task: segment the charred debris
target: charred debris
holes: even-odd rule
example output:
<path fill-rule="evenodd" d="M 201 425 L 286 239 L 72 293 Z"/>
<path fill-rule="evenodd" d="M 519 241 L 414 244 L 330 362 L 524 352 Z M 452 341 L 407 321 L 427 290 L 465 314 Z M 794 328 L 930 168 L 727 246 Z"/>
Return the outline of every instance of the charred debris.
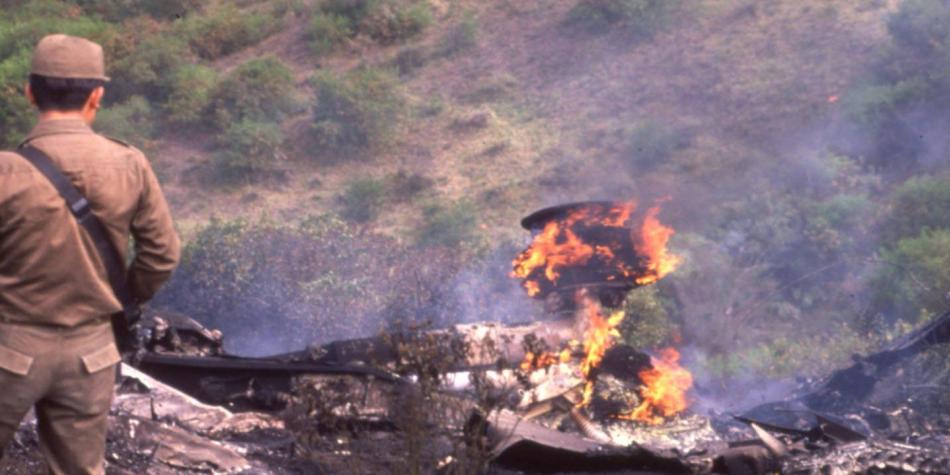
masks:
<path fill-rule="evenodd" d="M 184 316 L 154 310 L 146 314 L 147 338 L 134 367 L 124 366 L 110 428 L 108 459 L 111 473 L 534 473 L 751 474 L 950 473 L 950 417 L 919 396 L 923 355 L 950 342 L 950 311 L 873 354 L 853 358 L 853 364 L 818 381 L 803 382 L 787 396 L 735 415 L 704 408 L 702 388 L 697 388 L 674 347 L 648 353 L 615 341 L 615 329 L 625 315 L 612 309 L 632 287 L 651 284 L 674 270 L 680 259 L 665 249 L 673 230 L 660 223 L 658 205 L 641 210 L 635 203 L 591 202 L 549 208 L 527 217 L 522 224 L 535 235 L 531 245 L 514 260 L 512 274 L 529 294 L 543 301 L 551 319 L 516 325 L 477 322 L 438 330 L 406 328 L 371 338 L 331 342 L 291 353 L 255 358 L 227 355 L 222 346 L 223 335 Z M 12 455 L 24 467 L 37 462 L 33 432 L 23 430 Z"/>

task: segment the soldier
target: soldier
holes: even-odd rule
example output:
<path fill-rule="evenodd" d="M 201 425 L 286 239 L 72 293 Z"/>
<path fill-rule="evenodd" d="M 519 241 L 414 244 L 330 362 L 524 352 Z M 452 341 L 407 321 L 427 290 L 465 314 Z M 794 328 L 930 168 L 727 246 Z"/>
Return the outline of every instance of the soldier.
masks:
<path fill-rule="evenodd" d="M 123 308 L 108 279 L 106 266 L 88 232 L 83 228 L 51 181 L 19 153 L 0 152 L 0 395 L 0 455 L 30 408 L 35 408 L 41 449 L 53 474 L 103 474 L 107 416 L 112 400 L 116 365 L 120 360 L 109 319 Z M 102 46 L 85 39 L 58 34 L 44 37 L 34 50 L 26 96 L 39 110 L 39 120 L 23 143 L 44 153 L 82 194 L 120 256 L 122 265 L 130 261 L 125 280 L 135 302 L 146 302 L 170 276 L 178 261 L 181 247 L 165 200 L 149 163 L 143 153 L 127 144 L 98 135 L 90 127 L 99 109 L 106 81 Z M 134 239 L 134 252 L 128 261 L 130 234 Z"/>

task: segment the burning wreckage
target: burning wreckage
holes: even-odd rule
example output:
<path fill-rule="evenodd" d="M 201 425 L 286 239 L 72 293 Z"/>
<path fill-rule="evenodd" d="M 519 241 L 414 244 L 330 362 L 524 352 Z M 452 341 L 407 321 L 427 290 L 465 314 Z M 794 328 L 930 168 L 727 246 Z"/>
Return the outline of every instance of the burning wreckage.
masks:
<path fill-rule="evenodd" d="M 529 247 L 514 259 L 512 273 L 530 296 L 543 300 L 553 319 L 521 325 L 478 323 L 431 331 L 401 331 L 375 338 L 334 342 L 293 353 L 262 358 L 229 356 L 222 350 L 222 335 L 185 317 L 161 313 L 148 314 L 149 338 L 134 367 L 124 366 L 111 426 L 108 457 L 111 473 L 202 471 L 225 473 L 363 473 L 399 470 L 387 446 L 393 434 L 437 428 L 450 436 L 402 445 L 398 457 L 428 456 L 438 473 L 464 473 L 468 459 L 479 459 L 476 471 L 521 472 L 744 474 L 769 473 L 950 473 L 950 415 L 927 410 L 901 382 L 923 370 L 917 358 L 935 346 L 950 343 L 950 312 L 821 381 L 804 384 L 785 398 L 739 414 L 699 413 L 702 395 L 673 347 L 647 352 L 616 342 L 623 312 L 615 310 L 632 287 L 652 284 L 674 270 L 681 260 L 665 248 L 673 230 L 658 221 L 659 206 L 640 210 L 634 203 L 590 202 L 547 208 L 521 221 L 534 237 Z M 21 461 L 29 461 L 32 432 L 22 431 L 15 452 Z"/>

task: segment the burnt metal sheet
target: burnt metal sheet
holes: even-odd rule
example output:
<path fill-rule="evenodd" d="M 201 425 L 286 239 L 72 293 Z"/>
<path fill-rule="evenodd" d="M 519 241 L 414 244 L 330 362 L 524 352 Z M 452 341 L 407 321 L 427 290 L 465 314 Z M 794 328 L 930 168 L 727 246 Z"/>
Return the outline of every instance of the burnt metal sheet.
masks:
<path fill-rule="evenodd" d="M 691 467 L 673 452 L 657 451 L 636 445 L 623 447 L 605 444 L 570 433 L 560 432 L 523 419 L 513 412 L 503 410 L 492 413 L 487 419 L 488 436 L 494 447 L 492 453 L 493 463 L 505 468 L 529 471 L 533 473 L 550 473 L 575 471 L 591 473 L 625 470 L 637 473 L 664 473 L 668 474 L 691 473 Z"/>

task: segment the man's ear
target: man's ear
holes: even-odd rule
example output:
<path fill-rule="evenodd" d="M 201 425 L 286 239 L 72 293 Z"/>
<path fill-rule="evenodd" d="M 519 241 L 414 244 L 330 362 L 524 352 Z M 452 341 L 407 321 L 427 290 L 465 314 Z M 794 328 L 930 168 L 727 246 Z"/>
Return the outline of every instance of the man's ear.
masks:
<path fill-rule="evenodd" d="M 96 109 L 100 109 L 101 101 L 104 95 L 104 86 L 99 86 L 91 92 L 86 104 L 86 108 Z"/>
<path fill-rule="evenodd" d="M 32 105 L 37 106 L 36 101 L 31 89 L 31 88 L 28 82 L 26 82 L 24 90 L 24 94 L 25 96 Z"/>

